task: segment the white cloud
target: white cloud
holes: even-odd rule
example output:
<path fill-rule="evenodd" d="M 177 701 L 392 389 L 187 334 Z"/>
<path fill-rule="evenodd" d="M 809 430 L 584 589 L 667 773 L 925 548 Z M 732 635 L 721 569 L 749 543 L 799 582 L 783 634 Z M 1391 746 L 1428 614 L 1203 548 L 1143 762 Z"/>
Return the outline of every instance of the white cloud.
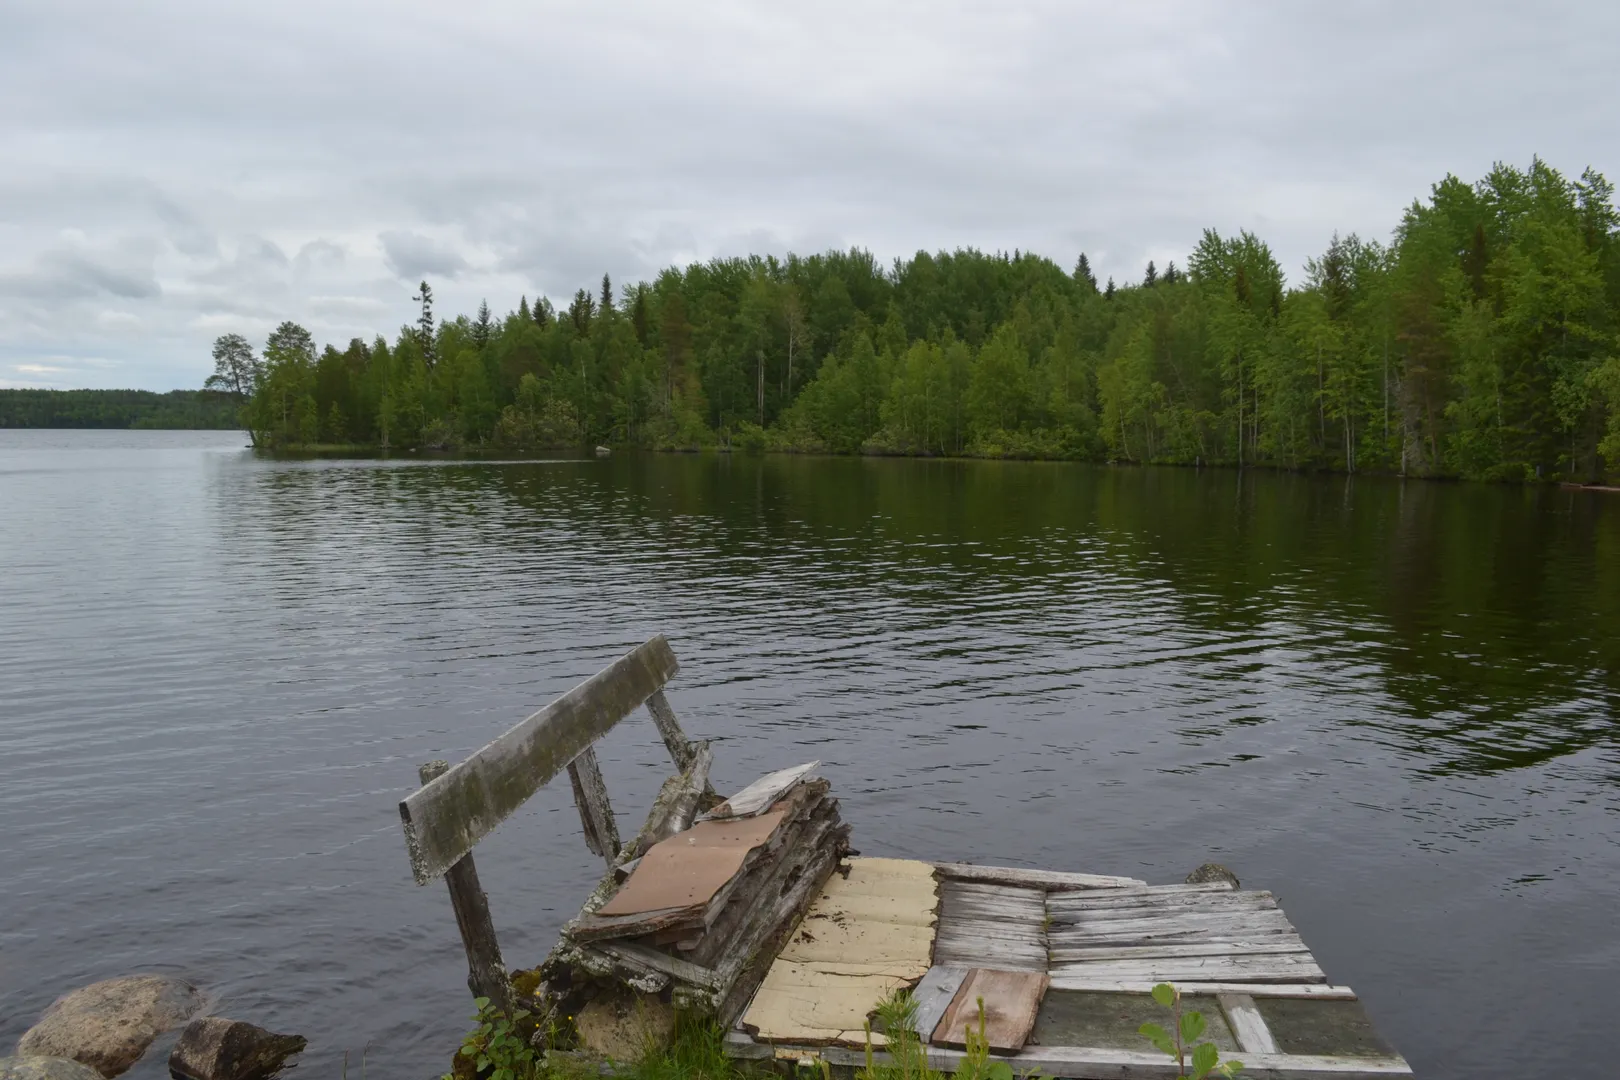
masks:
<path fill-rule="evenodd" d="M 441 313 L 515 306 L 518 293 L 565 296 L 608 273 L 622 283 L 673 263 L 743 252 L 867 244 L 881 259 L 955 245 L 1042 251 L 1067 265 L 1084 249 L 1101 275 L 1135 281 L 1148 259 L 1181 261 L 1204 227 L 1257 229 L 1295 271 L 1337 231 L 1386 237 L 1403 207 L 1448 171 L 1474 178 L 1497 159 L 1620 172 L 1607 132 L 1620 83 L 1620 6 L 1561 2 L 1501 7 L 1449 0 L 1328 6 L 1241 2 L 824 3 L 801 8 L 728 0 L 586 6 L 494 0 L 471 11 L 422 1 L 305 0 L 260 7 L 179 0 L 141 4 L 11 0 L 0 16 L 0 274 L 0 370 L 49 355 L 116 357 L 134 385 L 198 385 L 208 372 L 210 337 L 234 329 L 258 337 L 285 317 L 302 321 L 324 342 L 391 330 L 413 318 L 411 295 L 423 275 L 434 283 Z"/>

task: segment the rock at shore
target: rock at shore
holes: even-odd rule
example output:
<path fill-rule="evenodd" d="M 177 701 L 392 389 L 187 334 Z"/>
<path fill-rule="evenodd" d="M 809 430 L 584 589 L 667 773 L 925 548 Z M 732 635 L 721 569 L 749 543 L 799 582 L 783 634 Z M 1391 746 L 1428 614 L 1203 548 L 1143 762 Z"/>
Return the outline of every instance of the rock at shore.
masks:
<path fill-rule="evenodd" d="M 1188 884 L 1196 884 L 1211 883 L 1221 881 L 1229 882 L 1234 889 L 1240 888 L 1240 881 L 1233 871 L 1219 864 L 1212 862 L 1206 862 L 1190 873 L 1184 881 Z"/>
<path fill-rule="evenodd" d="M 307 1041 L 301 1036 L 276 1034 L 246 1022 L 217 1017 L 204 1017 L 192 1021 L 181 1035 L 169 1059 L 169 1068 L 172 1075 L 187 1080 L 265 1080 L 280 1070 L 288 1057 L 301 1052 Z"/>
<path fill-rule="evenodd" d="M 69 993 L 53 1003 L 19 1041 L 16 1053 L 22 1056 L 69 1058 L 93 1069 L 104 1077 L 115 1077 L 127 1070 L 142 1056 L 158 1035 L 183 1023 L 202 1009 L 203 998 L 196 988 L 185 981 L 162 975 L 134 975 L 95 983 Z"/>
<path fill-rule="evenodd" d="M 88 1066 L 68 1058 L 30 1056 L 0 1058 L 0 1080 L 101 1080 L 101 1074 Z"/>

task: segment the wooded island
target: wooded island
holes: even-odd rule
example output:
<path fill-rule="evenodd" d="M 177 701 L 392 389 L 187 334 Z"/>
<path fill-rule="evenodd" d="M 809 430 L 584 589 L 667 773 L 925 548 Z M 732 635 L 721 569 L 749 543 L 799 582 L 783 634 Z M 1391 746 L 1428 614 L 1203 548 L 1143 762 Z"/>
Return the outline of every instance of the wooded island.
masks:
<path fill-rule="evenodd" d="M 710 260 L 616 291 L 608 277 L 560 306 L 543 297 L 496 318 L 485 302 L 476 314 L 435 322 L 429 285 L 421 285 L 422 318 L 394 336 L 319 349 L 305 329 L 288 321 L 272 332 L 261 357 L 237 334 L 218 339 L 210 387 L 242 394 L 244 427 L 267 449 L 337 445 L 515 449 L 612 444 L 662 449 L 731 448 L 817 452 L 1026 457 L 1392 472 L 1504 480 L 1593 479 L 1620 471 L 1620 226 L 1609 181 L 1590 169 L 1572 181 L 1538 159 L 1524 169 L 1501 164 L 1472 186 L 1450 175 L 1406 210 L 1389 243 L 1337 236 L 1292 287 L 1260 238 L 1206 231 L 1184 265 L 1148 266 L 1140 282 L 1099 284 L 1084 253 L 1070 270 L 1034 253 L 922 252 L 884 268 L 868 251 Z"/>

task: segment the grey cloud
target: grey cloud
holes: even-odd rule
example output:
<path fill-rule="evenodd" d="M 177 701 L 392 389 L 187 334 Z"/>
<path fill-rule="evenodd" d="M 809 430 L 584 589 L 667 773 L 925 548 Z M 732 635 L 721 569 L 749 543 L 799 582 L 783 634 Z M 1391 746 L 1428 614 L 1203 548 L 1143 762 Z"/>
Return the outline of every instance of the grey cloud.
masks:
<path fill-rule="evenodd" d="M 468 267 L 466 260 L 451 248 L 419 233 L 403 230 L 389 230 L 379 235 L 388 265 L 400 278 L 409 279 L 431 276 L 455 277 Z"/>
<path fill-rule="evenodd" d="M 69 301 L 104 296 L 135 300 L 159 297 L 162 291 L 150 259 L 97 255 L 77 250 L 57 249 L 40 254 L 29 270 L 0 274 L 0 294 L 39 300 Z"/>

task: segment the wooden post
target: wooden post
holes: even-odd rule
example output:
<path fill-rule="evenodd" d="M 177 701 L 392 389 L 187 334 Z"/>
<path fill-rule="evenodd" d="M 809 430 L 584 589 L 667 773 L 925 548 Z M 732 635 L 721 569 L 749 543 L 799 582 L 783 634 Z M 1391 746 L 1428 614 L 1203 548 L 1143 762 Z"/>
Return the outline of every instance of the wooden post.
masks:
<path fill-rule="evenodd" d="M 683 772 L 690 768 L 695 752 L 680 726 L 672 708 L 660 687 L 646 699 L 646 706 L 656 725 L 671 757 L 678 771 Z"/>
<path fill-rule="evenodd" d="M 480 885 L 471 852 L 458 859 L 444 874 L 469 965 L 468 986 L 474 996 L 488 998 L 492 1004 L 507 1016 L 512 1016 L 513 1006 L 508 975 L 501 956 L 485 894 Z M 419 767 L 419 779 L 424 785 L 448 771 L 448 761 L 434 760 Z"/>
<path fill-rule="evenodd" d="M 588 747 L 569 764 L 568 769 L 587 847 L 593 853 L 604 858 L 610 869 L 615 865 L 621 846 L 616 821 L 609 802 L 606 786 L 593 747 Z"/>

